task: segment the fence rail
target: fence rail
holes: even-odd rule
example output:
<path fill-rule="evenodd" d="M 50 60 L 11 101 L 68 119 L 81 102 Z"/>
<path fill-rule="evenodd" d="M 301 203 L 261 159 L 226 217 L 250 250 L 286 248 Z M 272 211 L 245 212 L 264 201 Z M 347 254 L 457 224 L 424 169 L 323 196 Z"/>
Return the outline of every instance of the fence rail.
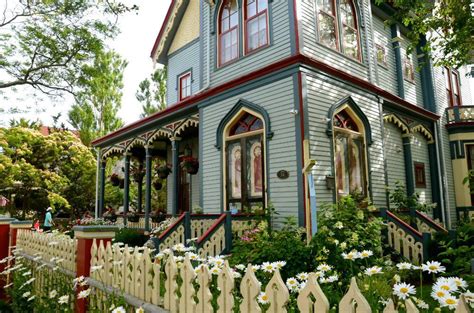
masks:
<path fill-rule="evenodd" d="M 432 234 L 439 232 L 448 233 L 448 230 L 444 228 L 444 227 L 424 213 L 417 210 L 416 209 L 415 214 L 416 214 L 418 230 L 423 233 L 424 232 L 428 232 Z"/>

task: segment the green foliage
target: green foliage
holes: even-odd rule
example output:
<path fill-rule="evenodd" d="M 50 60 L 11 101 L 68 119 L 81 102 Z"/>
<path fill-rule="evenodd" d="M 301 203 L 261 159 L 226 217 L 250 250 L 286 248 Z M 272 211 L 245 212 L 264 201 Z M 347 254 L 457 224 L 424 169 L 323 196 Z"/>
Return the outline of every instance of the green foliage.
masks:
<path fill-rule="evenodd" d="M 48 95 L 60 95 L 64 93 L 77 93 L 77 81 L 82 78 L 93 78 L 90 72 L 85 71 L 83 64 L 90 62 L 105 50 L 105 41 L 114 37 L 118 33 L 116 23 L 118 16 L 126 12 L 137 9 L 137 6 L 128 7 L 114 0 L 110 1 L 77 0 L 65 1 L 59 0 L 37 1 L 28 1 L 20 0 L 14 5 L 6 7 L 0 25 L 0 71 L 7 74 L 0 82 L 0 89 L 13 88 L 20 86 L 29 86 Z"/>
<path fill-rule="evenodd" d="M 74 104 L 68 114 L 71 125 L 79 131 L 81 139 L 85 145 L 89 145 L 94 138 L 104 135 L 121 127 L 124 123 L 117 115 L 121 105 L 123 82 L 123 72 L 127 64 L 119 55 L 113 52 L 99 53 L 92 64 L 83 66 L 82 71 L 88 75 L 78 80 L 78 84 L 81 88 L 76 97 L 76 104 Z"/>
<path fill-rule="evenodd" d="M 382 230 L 383 224 L 381 219 L 372 217 L 369 211 L 370 207 L 364 207 L 364 203 L 357 201 L 351 196 L 347 196 L 340 199 L 336 204 L 328 205 L 322 205 L 318 213 L 318 231 L 312 239 L 311 244 L 313 248 L 315 264 L 327 263 L 333 265 L 336 272 L 340 273 L 344 273 L 344 277 L 346 279 L 357 274 L 362 266 L 368 267 L 378 264 L 379 260 L 382 256 Z M 344 259 L 341 253 L 349 253 L 352 251 L 362 251 L 367 250 L 372 251 L 375 257 L 371 258 L 370 264 L 368 259 L 358 259 L 354 261 Z"/>
<path fill-rule="evenodd" d="M 75 135 L 67 131 L 55 132 L 48 136 L 44 136 L 35 130 L 23 128 L 0 129 L 0 145 L 4 151 L 0 156 L 0 189 L 3 195 L 11 197 L 15 193 L 15 201 L 12 201 L 8 209 L 13 216 L 24 215 L 32 211 L 41 212 L 49 205 L 56 209 L 68 210 L 72 208 L 76 213 L 88 209 L 93 206 L 95 185 L 95 159 L 89 149 L 83 145 Z"/>
<path fill-rule="evenodd" d="M 424 203 L 420 201 L 420 197 L 418 193 L 408 196 L 404 185 L 398 181 L 395 184 L 395 188 L 392 193 L 389 189 L 390 197 L 390 202 L 394 204 L 396 208 L 392 209 L 395 212 L 401 212 L 406 211 L 412 208 L 421 212 L 429 212 L 438 205 L 436 203 L 430 204 Z"/>
<path fill-rule="evenodd" d="M 142 109 L 143 111 L 140 117 L 145 117 L 150 115 L 165 108 L 166 108 L 166 88 L 167 70 L 165 66 L 164 68 L 160 68 L 151 74 L 149 80 L 148 78 L 139 83 L 139 88 L 136 92 L 136 99 L 142 103 Z"/>
<path fill-rule="evenodd" d="M 116 234 L 114 240 L 114 242 L 121 242 L 129 246 L 130 247 L 141 247 L 146 243 L 149 238 L 149 237 L 138 231 L 138 230 L 126 228 L 121 228 Z"/>
<path fill-rule="evenodd" d="M 5 313 L 13 313 L 12 309 L 9 304 L 8 305 L 5 301 L 1 300 L 0 301 L 0 312 Z"/>
<path fill-rule="evenodd" d="M 469 285 L 474 284 L 474 276 L 471 271 L 471 260 L 474 259 L 474 222 L 471 222 L 460 225 L 456 228 L 455 238 L 449 238 L 449 235 L 437 234 L 436 241 L 438 242 L 440 251 L 437 256 L 437 259 L 445 265 L 449 274 L 462 277 L 467 281 Z"/>
<path fill-rule="evenodd" d="M 298 228 L 293 224 L 286 224 L 284 228 L 278 231 L 268 232 L 267 223 L 261 222 L 256 228 L 245 232 L 240 238 L 234 241 L 229 262 L 232 267 L 238 264 L 259 264 L 266 262 L 286 261 L 287 265 L 282 268 L 282 275 L 284 278 L 295 275 L 300 272 L 308 271 L 311 261 L 311 249 L 306 244 L 306 240 L 304 240 L 304 229 Z"/>
<path fill-rule="evenodd" d="M 474 38 L 471 33 L 474 28 L 474 16 L 470 8 L 471 0 L 428 1 L 424 0 L 376 0 L 376 4 L 386 3 L 394 7 L 398 11 L 394 14 L 392 22 L 399 21 L 409 29 L 408 37 L 411 41 L 411 49 L 415 49 L 418 43 L 423 42 L 423 38 L 425 34 L 431 34 L 426 43 L 425 52 L 430 53 L 434 60 L 434 65 L 453 67 L 457 68 L 463 65 L 467 65 L 472 63 L 473 52 L 474 48 Z"/>

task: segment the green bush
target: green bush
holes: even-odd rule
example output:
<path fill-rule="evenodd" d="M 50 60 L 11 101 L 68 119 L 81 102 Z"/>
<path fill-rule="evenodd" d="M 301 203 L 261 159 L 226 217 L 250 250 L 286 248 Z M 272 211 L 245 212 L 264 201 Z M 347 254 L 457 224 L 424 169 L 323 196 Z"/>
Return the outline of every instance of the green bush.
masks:
<path fill-rule="evenodd" d="M 266 222 L 262 222 L 254 229 L 245 232 L 241 237 L 234 241 L 229 262 L 231 266 L 250 263 L 255 265 L 259 265 L 265 262 L 287 261 L 281 272 L 284 279 L 298 273 L 308 271 L 311 263 L 311 249 L 307 245 L 304 236 L 304 229 L 297 228 L 292 221 L 286 223 L 282 230 L 276 230 L 269 232 Z"/>
<path fill-rule="evenodd" d="M 150 238 L 139 231 L 134 229 L 124 228 L 122 228 L 117 232 L 113 241 L 116 242 L 121 242 L 129 246 L 130 247 L 140 247 L 144 245 L 147 241 Z"/>
<path fill-rule="evenodd" d="M 11 313 L 13 312 L 11 308 L 5 301 L 1 300 L 0 301 L 0 312 L 3 313 Z"/>

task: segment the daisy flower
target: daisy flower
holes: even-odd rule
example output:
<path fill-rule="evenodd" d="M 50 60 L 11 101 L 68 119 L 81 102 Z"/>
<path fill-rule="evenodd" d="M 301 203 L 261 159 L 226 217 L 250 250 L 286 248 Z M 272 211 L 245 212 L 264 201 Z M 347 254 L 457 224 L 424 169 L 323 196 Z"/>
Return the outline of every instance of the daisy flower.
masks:
<path fill-rule="evenodd" d="M 232 274 L 233 278 L 241 278 L 242 276 L 239 272 L 232 270 Z"/>
<path fill-rule="evenodd" d="M 458 303 L 458 299 L 453 296 L 449 295 L 447 296 L 442 298 L 439 302 L 441 307 L 447 307 L 450 309 L 455 309 Z"/>
<path fill-rule="evenodd" d="M 135 312 L 136 313 L 145 313 L 145 310 L 141 307 L 140 307 L 136 309 Z"/>
<path fill-rule="evenodd" d="M 454 282 L 458 288 L 465 289 L 469 286 L 468 285 L 467 283 L 464 279 L 457 277 L 449 277 L 448 279 Z"/>
<path fill-rule="evenodd" d="M 57 291 L 55 290 L 53 290 L 49 292 L 49 298 L 51 299 L 56 297 L 57 293 Z"/>
<path fill-rule="evenodd" d="M 398 297 L 403 300 L 407 299 L 410 295 L 414 295 L 416 292 L 415 287 L 412 285 L 404 283 L 398 283 L 393 286 L 393 293 Z"/>
<path fill-rule="evenodd" d="M 82 299 L 88 297 L 90 293 L 91 289 L 86 289 L 88 290 L 84 290 L 80 291 L 77 298 L 80 299 Z"/>
<path fill-rule="evenodd" d="M 321 263 L 323 264 L 318 265 L 317 270 L 323 272 L 329 271 L 333 268 L 331 266 L 325 263 Z"/>
<path fill-rule="evenodd" d="M 119 307 L 118 307 L 113 310 L 112 309 L 112 313 L 126 313 L 126 310 L 121 306 Z"/>
<path fill-rule="evenodd" d="M 64 296 L 59 297 L 58 302 L 58 304 L 67 304 L 69 300 L 69 296 L 68 295 L 64 295 Z"/>
<path fill-rule="evenodd" d="M 258 265 L 252 265 L 252 267 L 251 267 L 253 271 L 254 272 L 255 272 L 260 269 L 262 268 Z"/>
<path fill-rule="evenodd" d="M 338 279 L 338 275 L 332 275 L 328 277 L 327 278 L 327 282 L 331 283 L 337 281 Z"/>
<path fill-rule="evenodd" d="M 275 267 L 280 270 L 286 265 L 286 261 L 275 261 L 277 262 L 273 262 L 274 267 Z"/>
<path fill-rule="evenodd" d="M 261 304 L 267 304 L 269 303 L 269 299 L 268 294 L 267 296 L 264 292 L 260 292 L 259 297 L 258 295 L 257 301 Z"/>
<path fill-rule="evenodd" d="M 382 270 L 382 268 L 377 266 L 372 266 L 374 267 L 367 268 L 364 273 L 369 276 L 376 275 L 374 274 L 379 274 L 383 273 Z"/>
<path fill-rule="evenodd" d="M 441 273 L 445 272 L 446 268 L 443 266 L 442 266 L 440 262 L 434 261 L 428 261 L 427 263 L 422 265 L 422 270 L 425 271 L 426 271 L 431 274 L 432 273 Z"/>
<path fill-rule="evenodd" d="M 22 297 L 25 298 L 26 298 L 30 297 L 31 293 L 31 292 L 28 291 L 28 292 L 23 293 Z"/>
<path fill-rule="evenodd" d="M 407 262 L 403 262 L 396 264 L 396 267 L 400 270 L 410 270 L 412 268 L 412 264 Z"/>
<path fill-rule="evenodd" d="M 450 296 L 449 292 L 445 291 L 447 290 L 440 289 L 436 289 L 438 290 L 432 290 L 431 295 L 431 297 L 439 302 L 444 298 L 447 296 Z"/>
<path fill-rule="evenodd" d="M 342 229 L 344 227 L 342 222 L 339 221 L 335 223 L 334 226 L 334 227 L 338 229 Z"/>
<path fill-rule="evenodd" d="M 210 273 L 213 275 L 218 275 L 222 271 L 219 267 L 215 266 L 214 267 L 210 269 Z"/>
<path fill-rule="evenodd" d="M 458 286 L 456 284 L 452 279 L 444 278 L 439 278 L 433 286 L 433 290 L 437 290 L 441 289 L 448 292 L 449 293 L 454 292 L 458 290 Z"/>
<path fill-rule="evenodd" d="M 354 260 L 358 258 L 359 258 L 359 253 L 356 251 L 352 251 L 348 253 L 346 253 L 348 254 L 344 253 L 341 254 L 344 259 L 350 260 Z"/>
<path fill-rule="evenodd" d="M 273 273 L 275 270 L 275 265 L 274 267 L 273 263 L 267 262 L 265 262 L 261 265 L 261 269 L 265 272 L 269 273 Z"/>
<path fill-rule="evenodd" d="M 363 251 L 359 253 L 359 257 L 362 258 L 367 258 L 373 255 L 373 252 L 370 250 L 363 250 Z"/>
<path fill-rule="evenodd" d="M 296 277 L 298 279 L 301 281 L 303 281 L 307 280 L 309 276 L 308 275 L 306 272 L 304 272 L 297 274 Z"/>
<path fill-rule="evenodd" d="M 298 284 L 299 286 L 297 279 L 293 278 L 295 277 L 291 277 L 287 279 L 286 284 L 286 285 L 290 291 L 294 291 L 293 292 L 298 290 Z"/>
<path fill-rule="evenodd" d="M 241 271 L 245 270 L 246 266 L 242 264 L 239 264 L 235 266 L 235 268 Z"/>

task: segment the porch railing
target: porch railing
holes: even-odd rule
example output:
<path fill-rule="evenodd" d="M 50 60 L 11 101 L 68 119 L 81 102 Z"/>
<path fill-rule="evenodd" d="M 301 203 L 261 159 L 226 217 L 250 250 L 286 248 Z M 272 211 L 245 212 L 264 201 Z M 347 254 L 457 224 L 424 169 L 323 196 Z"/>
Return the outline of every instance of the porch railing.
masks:
<path fill-rule="evenodd" d="M 464 106 L 457 106 L 446 108 L 447 124 L 461 123 L 466 122 L 474 122 L 474 106 L 466 106 L 462 105 Z"/>
<path fill-rule="evenodd" d="M 437 232 L 448 233 L 448 230 L 444 228 L 444 227 L 434 220 L 422 212 L 418 211 L 415 211 L 415 213 L 417 224 L 418 230 L 423 233 L 428 232 L 432 234 L 437 233 Z"/>

